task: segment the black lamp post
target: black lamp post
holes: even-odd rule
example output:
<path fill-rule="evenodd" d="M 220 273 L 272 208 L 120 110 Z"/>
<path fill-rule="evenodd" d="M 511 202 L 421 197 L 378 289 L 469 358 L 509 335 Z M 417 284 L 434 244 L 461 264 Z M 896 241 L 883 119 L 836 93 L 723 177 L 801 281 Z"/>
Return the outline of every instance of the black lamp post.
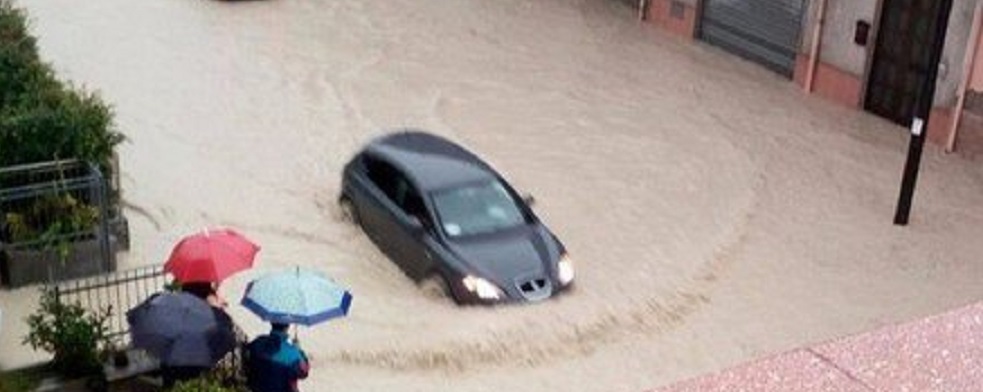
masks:
<path fill-rule="evenodd" d="M 952 7 L 953 0 L 940 0 L 938 13 L 936 15 L 935 31 L 930 50 L 928 66 L 928 72 L 921 84 L 915 107 L 915 112 L 911 127 L 911 136 L 907 158 L 904 170 L 899 199 L 894 220 L 895 225 L 904 225 L 908 223 L 911 205 L 918 174 L 922 152 L 926 136 L 926 128 L 933 104 L 939 65 L 941 61 L 950 12 Z"/>

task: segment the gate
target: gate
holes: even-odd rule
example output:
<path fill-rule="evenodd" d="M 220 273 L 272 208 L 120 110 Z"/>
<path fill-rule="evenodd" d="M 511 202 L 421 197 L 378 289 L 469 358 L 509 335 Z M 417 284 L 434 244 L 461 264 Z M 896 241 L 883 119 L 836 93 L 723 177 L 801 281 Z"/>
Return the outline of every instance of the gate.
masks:
<path fill-rule="evenodd" d="M 800 45 L 800 35 L 802 28 L 802 22 L 806 9 L 806 0 L 704 0 L 699 36 L 702 40 L 763 65 L 790 78 L 794 71 L 797 51 Z"/>
<path fill-rule="evenodd" d="M 936 31 L 937 16 L 942 10 L 938 0 L 884 0 L 882 13 L 873 62 L 868 83 L 865 109 L 903 126 L 909 126 L 914 115 L 916 101 L 921 84 L 933 66 L 938 68 L 938 64 L 930 64 L 930 51 Z"/>

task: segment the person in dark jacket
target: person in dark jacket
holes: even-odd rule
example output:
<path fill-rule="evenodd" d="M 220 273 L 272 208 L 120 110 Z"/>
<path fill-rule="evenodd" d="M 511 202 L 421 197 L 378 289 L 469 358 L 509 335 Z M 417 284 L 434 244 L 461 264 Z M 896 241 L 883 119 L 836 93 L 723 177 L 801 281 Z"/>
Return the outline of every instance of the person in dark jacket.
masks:
<path fill-rule="evenodd" d="M 246 371 L 248 386 L 252 392 L 298 392 L 298 381 L 307 377 L 309 370 L 309 363 L 305 353 L 289 341 L 288 324 L 273 323 L 271 332 L 266 335 L 259 336 L 247 345 L 246 360 Z"/>
<path fill-rule="evenodd" d="M 164 387 L 169 388 L 180 382 L 191 380 L 199 377 L 209 371 L 211 367 L 197 366 L 180 366 L 162 362 L 160 372 Z M 212 306 L 215 311 L 225 313 L 224 309 L 224 305 L 217 293 L 217 284 L 209 282 L 185 282 L 180 284 L 180 290 L 191 294 Z"/>

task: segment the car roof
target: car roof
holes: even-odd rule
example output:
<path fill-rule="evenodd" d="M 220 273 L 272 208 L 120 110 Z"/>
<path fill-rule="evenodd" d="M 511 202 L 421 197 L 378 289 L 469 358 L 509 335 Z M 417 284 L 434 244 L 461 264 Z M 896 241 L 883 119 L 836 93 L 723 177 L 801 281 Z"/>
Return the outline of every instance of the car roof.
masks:
<path fill-rule="evenodd" d="M 374 139 L 366 148 L 366 152 L 386 160 L 401 169 L 422 192 L 429 192 L 462 184 L 495 179 L 497 176 L 491 167 L 475 155 L 456 144 L 439 136 L 416 130 L 404 130 Z"/>

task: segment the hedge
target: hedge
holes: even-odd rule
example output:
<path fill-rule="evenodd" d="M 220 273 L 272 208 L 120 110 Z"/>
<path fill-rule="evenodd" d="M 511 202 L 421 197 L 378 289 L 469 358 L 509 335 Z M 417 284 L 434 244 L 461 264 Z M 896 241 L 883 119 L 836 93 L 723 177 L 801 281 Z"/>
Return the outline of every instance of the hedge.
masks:
<path fill-rule="evenodd" d="M 50 66 L 39 58 L 35 38 L 29 34 L 26 13 L 13 5 L 12 0 L 0 0 L 0 167 L 18 164 L 73 158 L 96 163 L 108 173 L 113 150 L 123 139 L 123 135 L 113 129 L 113 110 L 96 94 L 58 80 Z"/>

